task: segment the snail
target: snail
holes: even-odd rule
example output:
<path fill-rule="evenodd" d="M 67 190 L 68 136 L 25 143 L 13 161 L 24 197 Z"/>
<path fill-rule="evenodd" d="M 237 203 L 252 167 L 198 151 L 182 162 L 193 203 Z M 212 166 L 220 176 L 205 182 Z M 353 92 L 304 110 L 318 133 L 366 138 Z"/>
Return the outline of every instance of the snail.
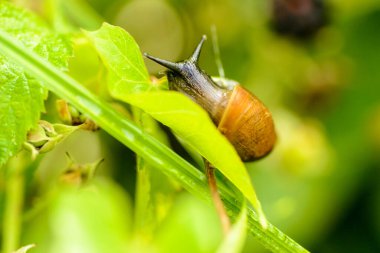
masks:
<path fill-rule="evenodd" d="M 206 110 L 218 128 L 232 144 L 243 161 L 252 161 L 266 156 L 273 148 L 276 138 L 273 120 L 270 112 L 257 97 L 238 84 L 223 86 L 218 82 L 214 81 L 209 75 L 199 68 L 198 61 L 203 44 L 206 39 L 205 34 L 190 58 L 176 63 L 160 59 L 144 53 L 146 57 L 169 69 L 166 73 L 169 85 L 169 89 L 178 91 L 186 95 Z"/>

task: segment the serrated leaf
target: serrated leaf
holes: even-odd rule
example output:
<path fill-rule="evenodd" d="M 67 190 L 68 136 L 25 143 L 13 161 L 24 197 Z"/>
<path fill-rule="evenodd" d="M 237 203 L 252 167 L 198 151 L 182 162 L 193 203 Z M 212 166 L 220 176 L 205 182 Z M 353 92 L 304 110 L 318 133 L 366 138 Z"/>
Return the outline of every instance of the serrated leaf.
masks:
<path fill-rule="evenodd" d="M 26 134 L 29 129 L 35 125 L 39 118 L 40 112 L 44 110 L 43 100 L 47 98 L 47 92 L 38 81 L 24 73 L 23 69 L 19 68 L 10 61 L 2 56 L 0 51 L 0 125 L 1 129 L 0 134 L 0 166 L 6 162 L 8 158 L 15 154 L 19 149 L 26 138 Z M 62 69 L 67 69 L 67 59 L 71 54 L 69 42 L 65 37 L 55 35 L 49 30 L 47 26 L 34 15 L 16 7 L 8 3 L 2 2 L 0 5 L 0 29 L 6 32 L 26 46 L 32 49 L 58 67 Z"/>
<path fill-rule="evenodd" d="M 206 112 L 198 105 L 185 96 L 177 92 L 167 91 L 143 92 L 149 89 L 152 84 L 148 82 L 149 77 L 146 71 L 138 45 L 130 35 L 122 29 L 105 23 L 100 29 L 94 32 L 88 33 L 109 72 L 109 85 L 110 93 L 116 98 L 131 104 L 140 108 L 162 123 L 170 128 L 218 169 L 237 187 L 254 206 L 261 218 L 262 225 L 266 225 L 266 221 L 245 167 L 234 148 L 229 142 L 217 129 L 214 125 Z"/>

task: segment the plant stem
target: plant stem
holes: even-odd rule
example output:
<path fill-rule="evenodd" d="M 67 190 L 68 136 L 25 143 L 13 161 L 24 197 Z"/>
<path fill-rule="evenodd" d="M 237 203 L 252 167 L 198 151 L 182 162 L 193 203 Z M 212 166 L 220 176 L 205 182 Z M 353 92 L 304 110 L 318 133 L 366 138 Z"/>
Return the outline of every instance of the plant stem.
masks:
<path fill-rule="evenodd" d="M 217 186 L 214 171 L 215 170 L 213 166 L 207 161 L 205 161 L 206 176 L 207 176 L 209 186 L 211 194 L 211 197 L 213 201 L 219 217 L 221 222 L 224 235 L 226 236 L 230 230 L 231 226 L 231 224 L 223 203 L 220 197 Z"/>
<path fill-rule="evenodd" d="M 16 250 L 19 246 L 22 210 L 24 198 L 24 177 L 23 173 L 25 169 L 28 165 L 30 161 L 30 154 L 26 151 L 21 151 L 15 156 L 10 159 L 6 165 L 5 201 L 4 219 L 3 228 L 3 253 L 10 253 Z"/>
<path fill-rule="evenodd" d="M 134 227 L 136 231 L 141 232 L 142 228 L 144 228 L 146 223 L 148 223 L 147 219 L 149 210 L 149 204 L 151 200 L 151 193 L 150 176 L 149 169 L 147 165 L 142 157 L 138 155 L 136 158 L 136 178 L 137 178 L 135 194 L 135 199 L 136 205 L 135 203 L 134 218 L 135 216 L 134 223 Z M 132 113 L 134 122 L 140 127 L 143 128 L 142 111 L 136 108 L 132 108 Z"/>
<path fill-rule="evenodd" d="M 146 166 L 144 159 L 138 156 L 136 166 L 137 174 L 136 176 L 137 178 L 135 195 L 135 199 L 134 222 L 134 228 L 137 232 L 141 232 L 141 231 L 145 226 L 148 222 L 147 217 L 149 217 L 149 204 L 151 200 L 151 196 L 150 191 L 151 191 L 150 180 L 149 170 Z"/>
<path fill-rule="evenodd" d="M 31 75 L 41 82 L 50 90 L 69 102 L 92 119 L 100 127 L 146 160 L 147 163 L 160 170 L 167 175 L 177 180 L 186 189 L 191 193 L 207 201 L 212 202 L 208 193 L 206 178 L 200 171 L 179 156 L 169 148 L 135 125 L 135 124 L 118 113 L 107 104 L 90 92 L 79 83 L 53 66 L 53 65 L 23 46 L 17 41 L 4 32 L 0 30 L 0 50 L 2 54 L 23 68 Z M 271 224 L 268 224 L 267 228 L 263 228 L 256 213 L 255 213 L 248 207 L 248 218 L 249 230 L 253 236 L 259 240 L 266 248 L 274 252 L 285 252 L 292 253 L 309 252 Z M 225 188 L 221 188 L 220 192 L 227 208 L 235 218 L 240 212 L 241 202 Z"/>

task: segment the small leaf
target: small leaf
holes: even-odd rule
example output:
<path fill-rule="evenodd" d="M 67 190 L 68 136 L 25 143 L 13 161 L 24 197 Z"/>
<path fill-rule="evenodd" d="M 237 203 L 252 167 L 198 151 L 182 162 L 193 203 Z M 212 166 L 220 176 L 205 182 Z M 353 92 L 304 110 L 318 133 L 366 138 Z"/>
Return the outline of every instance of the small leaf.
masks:
<path fill-rule="evenodd" d="M 236 222 L 233 226 L 232 228 L 227 235 L 225 239 L 218 249 L 217 253 L 237 253 L 241 252 L 246 238 L 247 230 L 247 215 L 246 206 L 244 203 L 241 209 L 241 211 Z"/>
<path fill-rule="evenodd" d="M 27 245 L 21 248 L 14 252 L 15 253 L 25 253 L 29 251 L 29 249 L 33 248 L 34 247 L 36 246 L 33 244 L 29 244 L 31 245 Z"/>
<path fill-rule="evenodd" d="M 114 94 L 126 95 L 140 91 L 148 90 L 151 86 L 150 79 L 138 46 L 134 40 L 124 29 L 105 23 L 102 26 L 99 30 L 92 32 L 87 32 L 87 34 L 94 44 L 108 71 L 108 81 L 109 89 L 113 95 Z"/>
<path fill-rule="evenodd" d="M 0 166 L 6 162 L 9 158 L 17 152 L 26 138 L 26 132 L 36 124 L 40 116 L 40 112 L 44 110 L 44 100 L 47 96 L 47 92 L 38 81 L 24 73 L 23 69 L 15 65 L 6 58 L 0 55 L 0 129 Z M 6 32 L 26 46 L 32 49 L 58 67 L 62 69 L 67 69 L 67 58 L 70 56 L 71 52 L 68 40 L 64 37 L 53 35 L 49 29 L 34 15 L 3 1 L 0 4 L 0 29 Z"/>
<path fill-rule="evenodd" d="M 255 192 L 251 183 L 250 178 L 242 161 L 233 147 L 229 142 L 217 129 L 214 125 L 206 112 L 198 105 L 182 94 L 171 91 L 166 91 L 144 92 L 154 87 L 149 81 L 149 77 L 143 62 L 141 54 L 137 44 L 131 36 L 121 28 L 105 24 L 97 31 L 86 33 L 93 42 L 96 48 L 109 72 L 109 85 L 110 93 L 116 98 L 140 108 L 165 125 L 169 127 L 193 148 L 209 161 L 227 177 L 245 196 L 253 205 L 260 216 L 262 225 L 266 226 L 266 220 Z"/>

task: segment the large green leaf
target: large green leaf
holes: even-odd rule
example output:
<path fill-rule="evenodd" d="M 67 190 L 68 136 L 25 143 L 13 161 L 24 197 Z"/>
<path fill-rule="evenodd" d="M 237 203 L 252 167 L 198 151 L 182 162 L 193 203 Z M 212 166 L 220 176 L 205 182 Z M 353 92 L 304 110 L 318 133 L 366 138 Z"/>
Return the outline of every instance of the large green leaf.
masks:
<path fill-rule="evenodd" d="M 27 131 L 34 126 L 39 118 L 40 112 L 44 110 L 44 106 L 43 102 L 47 95 L 47 91 L 43 88 L 38 81 L 24 73 L 23 69 L 15 65 L 8 59 L 2 56 L 0 51 L 0 158 L 0 166 L 6 162 L 8 158 L 15 154 L 25 140 Z M 36 17 L 32 14 L 17 8 L 10 4 L 2 2 L 0 5 L 0 28 L 40 55 L 48 60 L 56 66 L 64 70 L 67 66 L 67 59 L 71 54 L 69 43 L 65 38 L 52 34 L 50 30 Z"/>
<path fill-rule="evenodd" d="M 234 148 L 222 134 L 217 129 L 214 125 L 206 112 L 198 105 L 185 96 L 177 92 L 165 91 L 145 92 L 154 86 L 149 81 L 149 77 L 147 72 L 138 46 L 132 37 L 125 31 L 121 28 L 109 25 L 105 23 L 98 31 L 88 33 L 109 72 L 109 87 L 111 95 L 116 98 L 131 104 L 140 108 L 165 125 L 169 127 L 193 148 L 209 161 L 225 175 L 231 182 L 235 184 L 253 205 L 260 216 L 263 224 L 265 224 L 265 218 L 262 212 L 261 207 L 245 167 Z"/>

